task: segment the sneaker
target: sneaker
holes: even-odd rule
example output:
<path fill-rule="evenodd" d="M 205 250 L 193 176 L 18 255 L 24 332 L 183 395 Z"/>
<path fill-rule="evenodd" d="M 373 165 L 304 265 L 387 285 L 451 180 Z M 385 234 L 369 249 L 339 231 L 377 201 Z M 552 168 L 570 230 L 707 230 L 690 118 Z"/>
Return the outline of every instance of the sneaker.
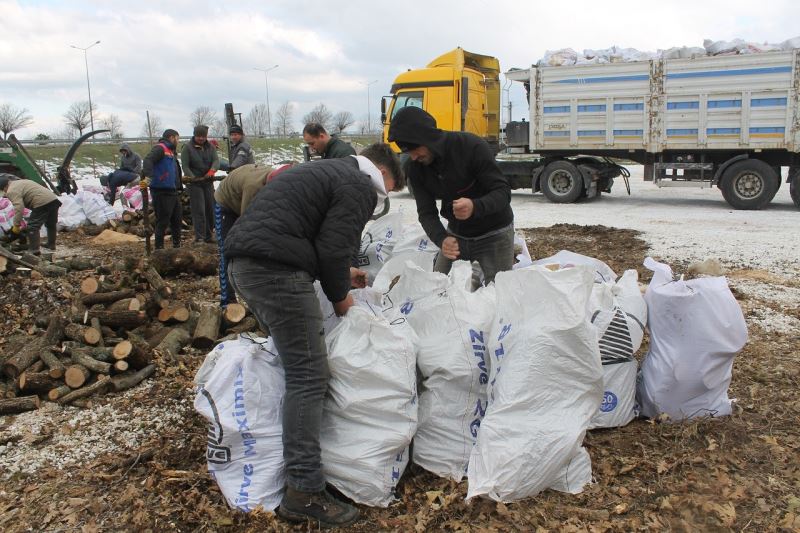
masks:
<path fill-rule="evenodd" d="M 325 490 L 312 493 L 304 493 L 288 487 L 276 514 L 289 522 L 304 522 L 310 520 L 318 522 L 320 527 L 325 528 L 349 526 L 359 519 L 359 511 L 353 506 L 337 499 Z"/>

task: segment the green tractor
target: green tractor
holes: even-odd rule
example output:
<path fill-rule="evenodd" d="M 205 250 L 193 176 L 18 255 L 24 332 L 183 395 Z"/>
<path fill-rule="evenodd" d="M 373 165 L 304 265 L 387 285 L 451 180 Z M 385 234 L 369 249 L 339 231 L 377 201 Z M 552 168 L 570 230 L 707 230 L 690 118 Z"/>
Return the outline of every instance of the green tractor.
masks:
<path fill-rule="evenodd" d="M 95 135 L 110 131 L 108 130 L 96 130 L 87 133 L 78 138 L 69 148 L 61 164 L 57 168 L 56 184 L 54 185 L 51 179 L 43 168 L 39 166 L 13 134 L 9 135 L 7 140 L 0 139 L 0 172 L 14 175 L 20 178 L 32 180 L 50 189 L 57 194 L 65 193 L 74 195 L 77 191 L 77 186 L 70 173 L 70 164 L 76 152 L 83 142 Z"/>

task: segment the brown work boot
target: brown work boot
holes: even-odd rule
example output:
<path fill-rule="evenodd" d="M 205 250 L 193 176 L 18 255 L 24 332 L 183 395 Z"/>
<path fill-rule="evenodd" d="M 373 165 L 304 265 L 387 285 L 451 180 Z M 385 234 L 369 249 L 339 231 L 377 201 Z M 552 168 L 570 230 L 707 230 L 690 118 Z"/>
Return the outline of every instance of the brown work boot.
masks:
<path fill-rule="evenodd" d="M 337 499 L 325 490 L 312 493 L 304 493 L 288 487 L 276 514 L 288 521 L 295 522 L 304 522 L 308 520 L 318 522 L 321 528 L 344 527 L 351 525 L 359 518 L 359 512 L 355 507 Z"/>

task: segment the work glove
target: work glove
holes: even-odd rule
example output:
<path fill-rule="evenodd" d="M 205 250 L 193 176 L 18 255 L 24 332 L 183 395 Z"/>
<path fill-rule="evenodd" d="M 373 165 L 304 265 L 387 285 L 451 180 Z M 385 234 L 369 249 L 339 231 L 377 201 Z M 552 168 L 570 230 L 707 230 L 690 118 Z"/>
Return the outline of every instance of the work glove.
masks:
<path fill-rule="evenodd" d="M 190 176 L 186 175 L 183 175 L 181 178 L 182 183 L 186 184 L 190 184 L 193 183 L 194 179 Z"/>
<path fill-rule="evenodd" d="M 21 232 L 21 230 L 20 226 L 17 225 L 13 225 L 11 229 L 11 232 L 15 235 L 19 235 Z"/>
<path fill-rule="evenodd" d="M 216 170 L 215 169 L 211 169 L 206 173 L 206 177 L 208 177 L 212 178 L 215 176 L 216 172 Z"/>
<path fill-rule="evenodd" d="M 149 184 L 149 180 L 146 178 L 142 178 L 139 183 L 139 186 L 140 190 L 146 190 Z"/>

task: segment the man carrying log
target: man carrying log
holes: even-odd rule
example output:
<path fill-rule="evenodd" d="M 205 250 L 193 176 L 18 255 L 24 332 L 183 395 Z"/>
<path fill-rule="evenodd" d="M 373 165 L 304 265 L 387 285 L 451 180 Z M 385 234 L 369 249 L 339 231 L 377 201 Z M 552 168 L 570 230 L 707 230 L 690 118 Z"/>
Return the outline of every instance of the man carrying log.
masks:
<path fill-rule="evenodd" d="M 322 473 L 319 440 L 324 398 L 329 376 L 322 315 L 313 284 L 315 277 L 340 317 L 354 304 L 349 289 L 367 284 L 365 273 L 349 266 L 359 246 L 362 231 L 377 205 L 382 205 L 388 191 L 403 189 L 404 181 L 397 157 L 386 144 L 373 144 L 360 155 L 296 166 L 284 172 L 258 191 L 250 205 L 233 226 L 225 244 L 225 254 L 229 258 L 231 284 L 246 302 L 263 328 L 270 331 L 284 366 L 286 389 L 283 408 L 283 442 L 288 487 L 277 514 L 290 521 L 316 520 L 326 527 L 346 526 L 358 519 L 358 510 L 325 491 L 325 479 Z"/>

